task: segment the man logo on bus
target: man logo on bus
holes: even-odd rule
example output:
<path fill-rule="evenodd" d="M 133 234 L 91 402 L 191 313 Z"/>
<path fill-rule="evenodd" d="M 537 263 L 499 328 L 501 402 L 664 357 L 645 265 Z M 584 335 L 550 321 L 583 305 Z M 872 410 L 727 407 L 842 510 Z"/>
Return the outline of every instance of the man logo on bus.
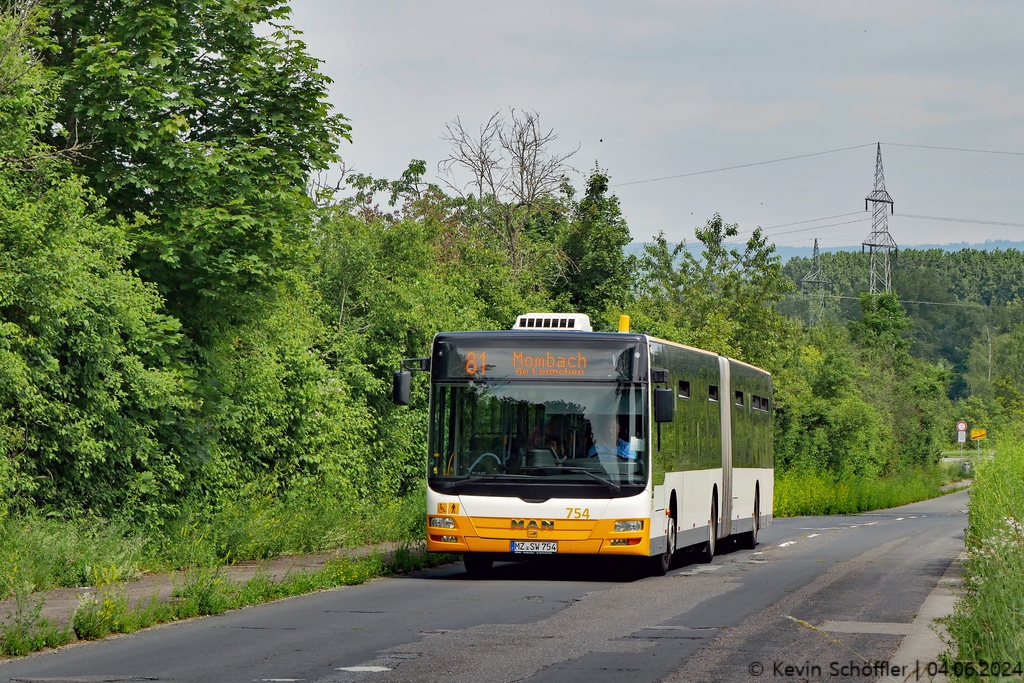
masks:
<path fill-rule="evenodd" d="M 511 520 L 511 529 L 519 529 L 534 530 L 538 529 L 543 530 L 554 530 L 554 521 L 542 521 L 538 524 L 536 520 Z"/>

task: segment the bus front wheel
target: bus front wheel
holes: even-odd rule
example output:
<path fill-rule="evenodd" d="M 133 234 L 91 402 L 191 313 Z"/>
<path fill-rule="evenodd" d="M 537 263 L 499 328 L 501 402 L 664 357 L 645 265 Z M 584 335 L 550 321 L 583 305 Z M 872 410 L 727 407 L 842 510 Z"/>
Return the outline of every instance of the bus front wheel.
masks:
<path fill-rule="evenodd" d="M 675 549 L 677 537 L 677 525 L 674 513 L 669 519 L 669 524 L 668 533 L 666 539 L 666 548 L 664 552 L 654 557 L 650 558 L 652 565 L 652 573 L 656 576 L 663 576 L 667 573 L 671 566 Z"/>

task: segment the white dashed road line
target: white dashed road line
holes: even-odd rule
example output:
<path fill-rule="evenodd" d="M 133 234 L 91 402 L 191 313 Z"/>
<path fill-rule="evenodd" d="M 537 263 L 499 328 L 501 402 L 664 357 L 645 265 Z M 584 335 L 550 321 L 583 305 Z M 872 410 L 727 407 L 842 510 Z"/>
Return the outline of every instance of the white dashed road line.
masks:
<path fill-rule="evenodd" d="M 779 544 L 779 548 L 786 547 L 792 545 L 796 543 L 796 541 L 790 541 Z"/>

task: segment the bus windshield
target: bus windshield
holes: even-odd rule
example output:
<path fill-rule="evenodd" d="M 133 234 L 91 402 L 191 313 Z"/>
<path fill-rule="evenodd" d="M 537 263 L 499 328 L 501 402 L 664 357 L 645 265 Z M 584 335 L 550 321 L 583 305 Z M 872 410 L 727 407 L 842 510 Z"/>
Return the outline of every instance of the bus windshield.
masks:
<path fill-rule="evenodd" d="M 649 465 L 645 386 L 628 382 L 574 384 L 570 383 L 498 381 L 442 384 L 433 386 L 431 425 L 431 458 L 428 470 L 432 485 L 461 480 L 503 482 L 565 484 L 585 483 L 591 486 L 606 482 L 616 490 L 622 485 L 646 485 Z"/>

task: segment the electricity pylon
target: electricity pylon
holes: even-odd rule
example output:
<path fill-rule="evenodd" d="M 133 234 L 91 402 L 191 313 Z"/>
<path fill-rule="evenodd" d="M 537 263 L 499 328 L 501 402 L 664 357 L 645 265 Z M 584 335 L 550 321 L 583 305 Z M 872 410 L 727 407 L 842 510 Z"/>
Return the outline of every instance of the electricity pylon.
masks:
<path fill-rule="evenodd" d="M 890 252 L 898 252 L 898 247 L 888 230 L 886 208 L 892 213 L 894 209 L 893 200 L 885 188 L 880 143 L 877 148 L 874 189 L 865 199 L 865 211 L 871 202 L 873 206 L 873 226 L 871 234 L 862 244 L 862 254 L 866 246 L 870 251 L 870 294 L 878 293 L 880 285 L 884 287 L 884 293 L 891 293 L 891 267 Z M 881 268 L 882 274 L 878 274 Z"/>
<path fill-rule="evenodd" d="M 825 295 L 825 288 L 831 284 L 825 277 L 820 267 L 818 242 L 815 238 L 814 244 L 811 269 L 803 278 L 801 282 L 802 286 L 807 287 L 817 286 L 817 290 L 810 302 L 810 326 L 818 326 L 824 319 Z"/>

